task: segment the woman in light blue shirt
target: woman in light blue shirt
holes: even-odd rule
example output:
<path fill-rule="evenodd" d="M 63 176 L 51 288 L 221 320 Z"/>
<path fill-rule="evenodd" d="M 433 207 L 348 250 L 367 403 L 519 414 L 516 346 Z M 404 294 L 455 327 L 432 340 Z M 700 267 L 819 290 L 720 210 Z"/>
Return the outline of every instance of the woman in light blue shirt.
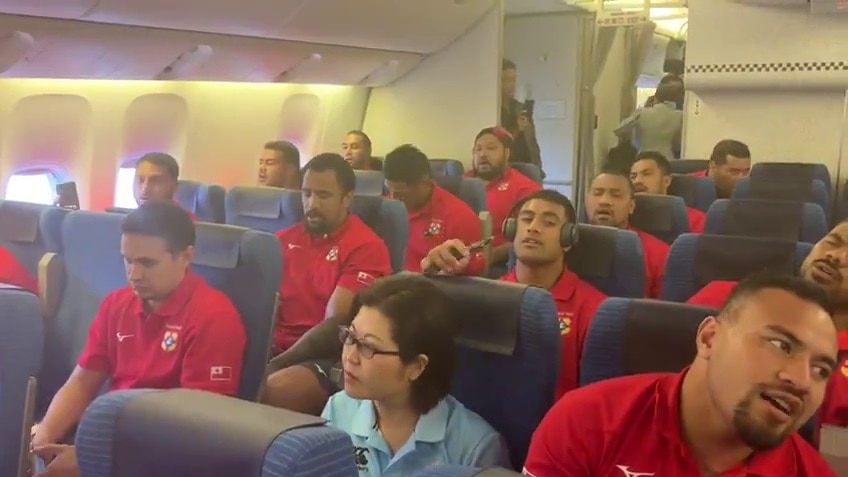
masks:
<path fill-rule="evenodd" d="M 455 361 L 454 322 L 447 297 L 429 279 L 414 275 L 397 275 L 383 278 L 359 293 L 352 308 L 355 317 L 351 326 L 340 328 L 340 338 L 343 344 L 342 363 L 344 374 L 344 390 L 331 397 L 321 415 L 332 425 L 347 432 L 354 443 L 354 458 L 361 477 L 410 476 L 429 466 L 440 464 L 452 464 L 478 467 L 509 466 L 506 448 L 500 435 L 479 416 L 448 395 Z"/>

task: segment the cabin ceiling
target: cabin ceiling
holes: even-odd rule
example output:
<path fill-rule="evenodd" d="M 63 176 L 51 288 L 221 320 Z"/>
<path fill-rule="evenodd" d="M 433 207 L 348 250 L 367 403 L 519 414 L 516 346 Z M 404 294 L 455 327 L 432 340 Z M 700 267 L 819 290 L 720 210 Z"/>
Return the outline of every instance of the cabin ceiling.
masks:
<path fill-rule="evenodd" d="M 0 0 L 0 68 L 4 77 L 92 78 L 109 79 L 152 79 L 166 77 L 188 80 L 243 81 L 280 81 L 310 83 L 357 84 L 375 86 L 391 83 L 411 70 L 423 58 L 446 47 L 471 28 L 495 4 L 495 0 L 256 0 L 224 1 L 196 0 Z M 19 59 L 7 60 L 23 49 Z M 182 54 L 182 61 L 171 65 Z"/>

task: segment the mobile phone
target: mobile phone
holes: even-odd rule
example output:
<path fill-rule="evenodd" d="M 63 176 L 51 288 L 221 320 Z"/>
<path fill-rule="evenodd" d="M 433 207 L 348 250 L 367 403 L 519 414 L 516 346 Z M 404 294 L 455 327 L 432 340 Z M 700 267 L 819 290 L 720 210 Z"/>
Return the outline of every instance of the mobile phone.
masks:
<path fill-rule="evenodd" d="M 32 454 L 31 461 L 31 468 L 33 474 L 38 474 L 42 473 L 46 471 L 47 464 L 45 462 L 42 458 Z"/>
<path fill-rule="evenodd" d="M 57 184 L 56 187 L 57 200 L 55 205 L 64 208 L 74 210 L 79 210 L 80 206 L 76 183 L 74 182 L 67 182 L 65 183 Z"/>

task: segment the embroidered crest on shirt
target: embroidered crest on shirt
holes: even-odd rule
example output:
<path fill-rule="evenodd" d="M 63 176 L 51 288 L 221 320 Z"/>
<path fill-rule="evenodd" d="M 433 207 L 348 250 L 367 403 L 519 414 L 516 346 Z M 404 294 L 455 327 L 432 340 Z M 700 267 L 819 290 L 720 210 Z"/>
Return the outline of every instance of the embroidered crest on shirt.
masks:
<path fill-rule="evenodd" d="M 369 449 L 362 447 L 354 447 L 354 458 L 357 470 L 362 471 L 367 471 Z"/>
<path fill-rule="evenodd" d="M 504 191 L 508 190 L 509 186 L 509 182 L 502 182 L 498 187 L 498 191 Z"/>
<path fill-rule="evenodd" d="M 174 331 L 165 331 L 162 342 L 161 347 L 164 351 L 169 352 L 173 351 L 176 349 L 178 338 L 178 332 Z"/>
<path fill-rule="evenodd" d="M 434 236 L 440 236 L 444 235 L 444 225 L 442 220 L 433 219 L 430 224 L 424 235 L 427 237 Z"/>
<path fill-rule="evenodd" d="M 325 258 L 329 262 L 335 261 L 338 259 L 338 255 L 339 251 L 338 246 L 333 246 L 329 251 Z"/>
<path fill-rule="evenodd" d="M 561 335 L 569 334 L 571 330 L 573 314 L 569 313 L 558 313 L 559 323 Z"/>

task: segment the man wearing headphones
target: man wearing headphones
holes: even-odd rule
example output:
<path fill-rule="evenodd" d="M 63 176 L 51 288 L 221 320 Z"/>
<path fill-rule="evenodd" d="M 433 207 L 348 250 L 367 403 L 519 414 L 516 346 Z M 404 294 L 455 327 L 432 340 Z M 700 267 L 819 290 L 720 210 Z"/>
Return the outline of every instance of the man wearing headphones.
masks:
<path fill-rule="evenodd" d="M 607 296 L 569 271 L 564 256 L 577 241 L 576 214 L 574 207 L 568 198 L 554 190 L 542 190 L 531 194 L 518 202 L 501 227 L 506 240 L 511 242 L 517 260 L 514 268 L 500 280 L 541 287 L 548 290 L 556 303 L 562 338 L 561 370 L 557 390 L 557 398 L 577 387 L 579 380 L 579 362 L 584 341 L 596 309 Z M 459 240 L 448 240 L 430 251 L 421 263 L 422 270 L 437 271 L 444 274 L 456 275 L 465 273 L 473 259 L 468 256 L 468 246 Z M 452 249 L 460 252 L 464 258 L 458 259 L 452 254 Z"/>

